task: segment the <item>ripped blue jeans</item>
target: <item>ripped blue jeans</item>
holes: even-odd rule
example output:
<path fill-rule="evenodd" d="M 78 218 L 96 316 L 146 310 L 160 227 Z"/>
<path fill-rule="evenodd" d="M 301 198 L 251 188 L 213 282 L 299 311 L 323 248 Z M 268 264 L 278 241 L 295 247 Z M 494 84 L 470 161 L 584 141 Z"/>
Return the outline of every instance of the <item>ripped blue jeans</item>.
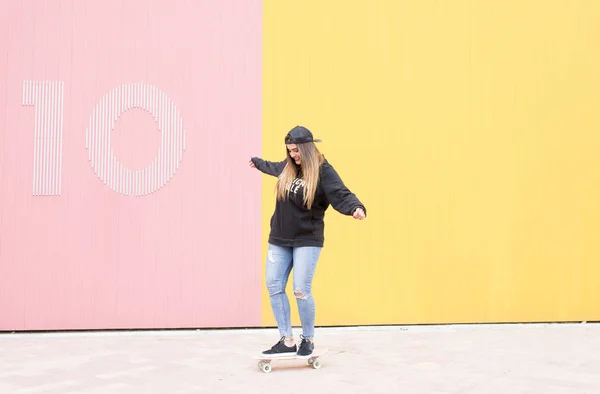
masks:
<path fill-rule="evenodd" d="M 315 315 L 316 309 L 311 290 L 313 277 L 322 247 L 285 247 L 269 244 L 266 265 L 266 283 L 270 298 L 271 305 L 279 330 L 281 337 L 293 337 L 290 315 L 290 307 L 289 300 L 285 291 L 289 276 L 293 267 L 293 285 L 294 293 L 297 303 L 299 315 L 302 325 L 303 336 L 308 339 L 314 338 Z"/>

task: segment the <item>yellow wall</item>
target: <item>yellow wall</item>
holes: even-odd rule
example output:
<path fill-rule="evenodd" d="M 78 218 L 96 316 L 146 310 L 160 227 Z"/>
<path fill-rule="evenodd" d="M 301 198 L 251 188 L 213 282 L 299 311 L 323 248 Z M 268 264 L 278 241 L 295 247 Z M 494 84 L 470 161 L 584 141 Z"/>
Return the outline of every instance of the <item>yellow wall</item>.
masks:
<path fill-rule="evenodd" d="M 361 223 L 329 209 L 326 215 L 326 244 L 315 276 L 314 291 L 317 307 L 317 325 L 574 320 L 600 320 L 600 6 L 600 2 L 552 0 L 466 1 L 397 0 L 381 1 L 294 1 L 264 0 L 263 158 L 282 159 L 284 133 L 297 124 L 303 124 L 324 140 L 321 149 L 351 189 L 367 204 L 369 218 Z M 274 178 L 263 178 L 264 255 L 274 203 Z M 263 294 L 263 324 L 275 325 L 265 288 Z M 293 297 L 293 324 L 300 323 Z"/>

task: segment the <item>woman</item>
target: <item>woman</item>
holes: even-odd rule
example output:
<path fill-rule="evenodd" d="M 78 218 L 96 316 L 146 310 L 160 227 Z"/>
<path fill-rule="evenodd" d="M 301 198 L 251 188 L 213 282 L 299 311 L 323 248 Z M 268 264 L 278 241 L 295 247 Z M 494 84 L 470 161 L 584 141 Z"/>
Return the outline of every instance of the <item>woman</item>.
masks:
<path fill-rule="evenodd" d="M 269 162 L 253 156 L 249 166 L 269 175 L 278 177 L 276 188 L 276 204 L 275 211 L 271 219 L 271 230 L 268 242 L 268 254 L 266 264 L 266 281 L 272 308 L 281 336 L 281 340 L 270 349 L 262 353 L 270 357 L 287 356 L 296 353 L 298 357 L 307 358 L 312 354 L 314 346 L 315 303 L 311 293 L 312 281 L 318 259 L 324 243 L 324 214 L 329 205 L 342 214 L 350 215 L 359 220 L 366 218 L 366 208 L 346 187 L 335 170 L 327 161 L 317 148 L 311 132 L 306 127 L 296 126 L 285 136 L 286 152 L 286 159 L 280 162 Z M 293 285 L 302 327 L 301 343 L 298 348 L 294 343 L 290 315 L 290 306 L 285 290 L 290 272 L 294 269 Z"/>

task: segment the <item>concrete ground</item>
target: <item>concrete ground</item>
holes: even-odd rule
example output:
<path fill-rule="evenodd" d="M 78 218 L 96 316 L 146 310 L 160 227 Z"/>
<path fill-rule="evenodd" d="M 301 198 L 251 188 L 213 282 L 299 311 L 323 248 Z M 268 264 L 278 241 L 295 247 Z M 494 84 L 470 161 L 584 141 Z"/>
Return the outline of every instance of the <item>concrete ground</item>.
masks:
<path fill-rule="evenodd" d="M 27 334 L 0 334 L 0 394 L 56 394 L 243 393 L 362 393 L 493 394 L 551 394 L 600 394 L 600 324 L 556 324 L 552 325 L 477 325 L 455 326 L 371 327 L 316 329 L 317 345 L 332 349 L 322 359 L 322 369 L 314 370 L 304 361 L 274 361 L 272 373 L 266 374 L 260 371 L 253 357 L 258 351 L 271 346 L 279 337 L 275 329 L 67 333 Z"/>

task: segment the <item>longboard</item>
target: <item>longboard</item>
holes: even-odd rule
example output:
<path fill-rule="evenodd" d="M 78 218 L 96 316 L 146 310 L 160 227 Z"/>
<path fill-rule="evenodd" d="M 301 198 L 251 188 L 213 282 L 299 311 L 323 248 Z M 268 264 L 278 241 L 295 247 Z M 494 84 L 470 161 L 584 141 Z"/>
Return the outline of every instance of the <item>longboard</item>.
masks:
<path fill-rule="evenodd" d="M 267 355 L 260 355 L 253 357 L 259 360 L 258 365 L 259 369 L 265 373 L 270 373 L 272 369 L 271 364 L 272 361 L 287 360 L 307 360 L 309 365 L 314 369 L 318 369 L 321 367 L 321 363 L 319 357 L 328 352 L 329 348 L 325 348 L 319 349 L 315 348 L 315 349 L 311 355 L 307 357 L 300 357 L 294 354 L 287 356 L 271 357 L 271 358 Z"/>

